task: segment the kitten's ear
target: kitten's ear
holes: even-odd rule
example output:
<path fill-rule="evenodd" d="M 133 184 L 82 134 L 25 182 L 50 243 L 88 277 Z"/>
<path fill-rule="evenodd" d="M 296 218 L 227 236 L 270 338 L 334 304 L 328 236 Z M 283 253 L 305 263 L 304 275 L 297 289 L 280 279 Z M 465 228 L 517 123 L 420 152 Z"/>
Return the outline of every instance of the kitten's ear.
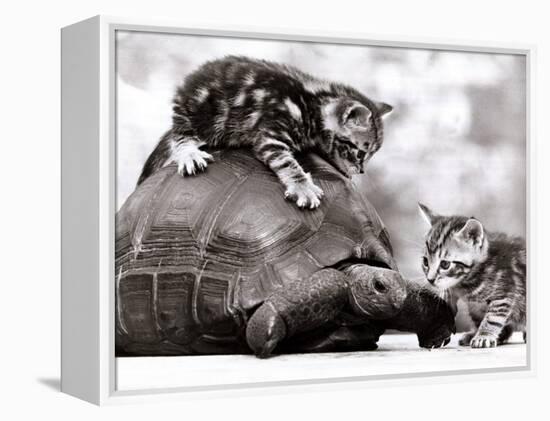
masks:
<path fill-rule="evenodd" d="M 424 220 L 431 226 L 435 223 L 435 219 L 439 216 L 426 206 L 421 203 L 418 203 L 420 213 Z"/>
<path fill-rule="evenodd" d="M 377 105 L 378 111 L 380 116 L 383 117 L 387 117 L 393 111 L 393 107 L 387 103 L 379 102 L 375 105 Z"/>
<path fill-rule="evenodd" d="M 465 241 L 471 243 L 475 246 L 480 246 L 483 242 L 484 234 L 484 230 L 482 224 L 477 220 L 472 218 L 467 221 L 463 228 L 459 231 L 457 235 Z"/>
<path fill-rule="evenodd" d="M 369 118 L 372 112 L 365 106 L 357 102 L 355 102 L 348 105 L 344 110 L 342 116 L 342 120 L 344 125 L 348 126 L 367 127 Z"/>

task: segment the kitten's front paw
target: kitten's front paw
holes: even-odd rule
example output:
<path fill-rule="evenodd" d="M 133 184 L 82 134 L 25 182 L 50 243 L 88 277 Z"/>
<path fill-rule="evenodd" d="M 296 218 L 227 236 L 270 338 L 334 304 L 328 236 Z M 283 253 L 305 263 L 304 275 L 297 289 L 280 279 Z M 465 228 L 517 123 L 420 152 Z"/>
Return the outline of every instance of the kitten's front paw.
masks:
<path fill-rule="evenodd" d="M 497 345 L 498 338 L 495 336 L 490 334 L 482 333 L 480 334 L 476 334 L 473 338 L 470 344 L 472 348 L 489 348 L 496 347 Z"/>
<path fill-rule="evenodd" d="M 207 161 L 214 161 L 212 155 L 199 149 L 200 144 L 193 142 L 188 142 L 175 147 L 171 157 L 171 161 L 176 163 L 178 167 L 178 173 L 181 175 L 194 175 L 195 173 L 204 171 L 208 165 Z"/>
<path fill-rule="evenodd" d="M 289 184 L 285 193 L 285 198 L 290 199 L 295 201 L 298 207 L 302 208 L 307 207 L 314 209 L 320 205 L 320 200 L 324 193 L 322 189 L 313 183 L 309 174 L 308 173 L 306 181 Z"/>

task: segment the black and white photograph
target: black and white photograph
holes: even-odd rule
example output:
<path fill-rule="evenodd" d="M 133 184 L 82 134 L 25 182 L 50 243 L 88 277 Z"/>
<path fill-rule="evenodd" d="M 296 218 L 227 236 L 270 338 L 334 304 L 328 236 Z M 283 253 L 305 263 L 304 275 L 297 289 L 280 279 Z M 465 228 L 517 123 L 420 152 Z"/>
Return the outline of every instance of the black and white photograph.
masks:
<path fill-rule="evenodd" d="M 205 375 L 198 366 L 225 367 L 244 361 L 254 370 L 240 370 L 239 381 L 302 379 L 304 367 L 315 365 L 319 379 L 347 375 L 400 375 L 525 367 L 527 363 L 527 213 L 527 62 L 524 54 L 296 41 L 117 30 L 116 35 L 116 124 L 115 349 L 117 360 L 117 384 L 121 389 L 175 387 L 185 378 L 199 375 L 206 386 L 224 373 Z M 273 369 L 265 380 L 264 367 Z"/>
<path fill-rule="evenodd" d="M 550 285 L 546 253 L 550 224 L 550 141 L 550 26 L 543 2 L 405 0 L 320 2 L 235 0 L 230 1 L 26 0 L 5 3 L 2 39 L 2 263 L 3 277 L 0 420 L 203 421 L 292 421 L 539 420 L 545 412 L 549 387 Z"/>

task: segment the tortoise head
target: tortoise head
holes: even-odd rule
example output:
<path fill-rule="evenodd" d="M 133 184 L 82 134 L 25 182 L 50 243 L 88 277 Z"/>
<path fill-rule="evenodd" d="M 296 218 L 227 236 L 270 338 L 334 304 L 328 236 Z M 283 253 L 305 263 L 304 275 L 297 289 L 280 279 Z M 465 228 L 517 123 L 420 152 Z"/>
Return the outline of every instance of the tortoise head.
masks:
<path fill-rule="evenodd" d="M 349 278 L 349 300 L 354 313 L 361 316 L 366 316 L 373 319 L 386 319 L 395 316 L 401 309 L 407 296 L 405 279 L 396 271 L 379 267 L 375 267 L 364 264 L 355 264 L 348 267 L 345 271 Z"/>

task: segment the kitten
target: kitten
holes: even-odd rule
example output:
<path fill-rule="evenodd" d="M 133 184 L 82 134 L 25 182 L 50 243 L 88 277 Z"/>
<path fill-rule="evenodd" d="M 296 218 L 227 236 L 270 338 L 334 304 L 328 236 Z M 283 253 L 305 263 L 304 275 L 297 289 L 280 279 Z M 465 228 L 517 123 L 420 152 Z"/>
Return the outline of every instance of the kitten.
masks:
<path fill-rule="evenodd" d="M 190 175 L 205 169 L 212 156 L 199 148 L 229 148 L 250 147 L 257 158 L 275 172 L 285 188 L 285 196 L 295 201 L 299 207 L 317 208 L 323 194 L 322 190 L 312 182 L 310 174 L 305 172 L 293 155 L 297 153 L 315 150 L 330 161 L 336 168 L 347 176 L 354 172 L 362 172 L 365 164 L 381 146 L 383 139 L 382 118 L 393 109 L 389 105 L 371 100 L 351 87 L 318 79 L 290 66 L 243 57 L 230 56 L 217 60 L 208 62 L 189 75 L 178 89 L 174 100 L 172 128 L 163 136 L 145 164 L 138 184 L 160 168 L 172 162 L 177 163 L 179 173 Z"/>
<path fill-rule="evenodd" d="M 466 301 L 469 313 L 475 325 L 475 330 L 465 334 L 459 341 L 459 345 L 470 345 L 474 348 L 494 347 L 506 342 L 514 331 L 521 331 L 526 342 L 526 247 L 524 239 L 517 237 L 509 237 L 501 233 L 488 233 L 477 219 L 460 216 L 442 216 L 436 214 L 424 205 L 419 204 L 421 213 L 431 227 L 426 237 L 425 250 L 422 259 L 422 267 L 428 281 L 435 286 L 455 305 L 458 298 L 462 298 Z"/>

